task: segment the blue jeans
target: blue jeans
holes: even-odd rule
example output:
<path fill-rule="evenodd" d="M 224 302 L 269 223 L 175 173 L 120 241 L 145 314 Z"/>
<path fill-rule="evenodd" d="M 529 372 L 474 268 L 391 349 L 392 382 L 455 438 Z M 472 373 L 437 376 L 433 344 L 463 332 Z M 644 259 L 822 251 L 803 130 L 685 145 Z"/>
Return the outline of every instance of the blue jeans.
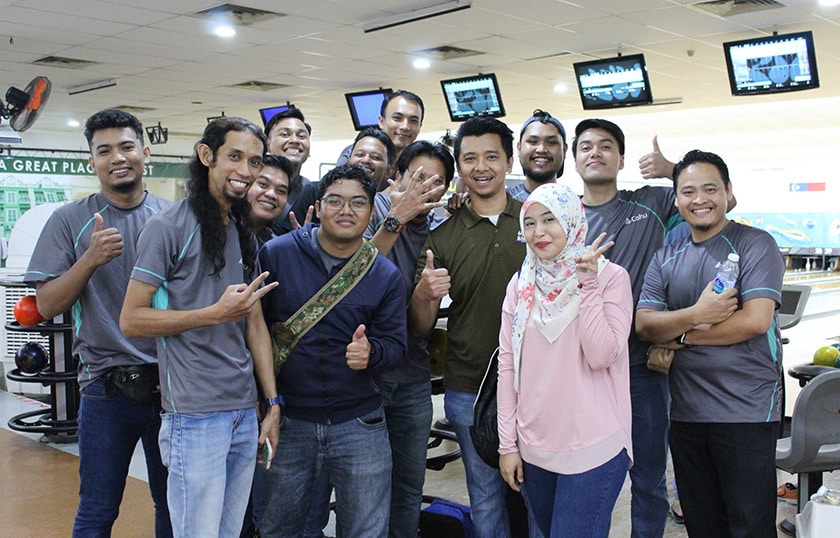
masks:
<path fill-rule="evenodd" d="M 312 501 L 317 478 L 322 468 L 326 468 L 336 495 L 338 525 L 345 537 L 387 537 L 390 497 L 391 458 L 383 408 L 379 407 L 375 411 L 339 424 L 322 424 L 283 416 L 281 420 L 279 445 L 273 462 L 264 479 L 266 506 L 259 530 L 264 538 L 301 536 Z"/>
<path fill-rule="evenodd" d="M 485 464 L 475 451 L 468 428 L 473 424 L 473 410 L 476 394 L 446 388 L 444 401 L 445 415 L 453 427 L 459 442 L 466 474 L 466 480 L 470 501 L 471 516 L 477 538 L 510 538 L 509 518 L 505 502 L 507 484 L 503 481 L 500 471 Z"/>
<path fill-rule="evenodd" d="M 630 459 L 626 450 L 622 450 L 619 454 L 600 466 L 582 473 L 567 475 L 551 472 L 523 461 L 523 492 L 529 512 L 544 537 L 591 538 L 599 537 L 608 538 L 612 512 L 626 477 Z"/>
<path fill-rule="evenodd" d="M 395 383 L 383 382 L 383 396 L 393 464 L 389 532 L 389 538 L 417 538 L 425 475 L 425 468 L 432 417 L 431 382 L 427 381 L 418 383 Z"/>
<path fill-rule="evenodd" d="M 190 414 L 182 413 L 165 413 L 162 418 L 160 437 L 161 456 L 169 471 L 168 498 L 174 536 L 180 537 L 239 537 L 250 493 L 257 453 L 258 429 L 255 407 L 237 410 Z"/>
<path fill-rule="evenodd" d="M 668 376 L 647 369 L 646 365 L 638 365 L 630 368 L 630 382 L 632 413 L 632 421 L 633 465 L 630 470 L 631 486 L 631 538 L 661 538 L 664 533 L 669 507 L 667 492 L 666 475 L 668 447 L 669 401 Z"/>
<path fill-rule="evenodd" d="M 160 423 L 160 406 L 134 403 L 118 393 L 111 397 L 105 395 L 105 379 L 100 377 L 82 390 L 78 421 L 80 489 L 80 501 L 73 529 L 73 537 L 110 537 L 113 523 L 117 519 L 132 456 L 138 441 L 142 440 L 145 455 L 150 490 L 155 507 L 155 533 L 158 538 L 172 536 L 166 497 L 167 472 L 161 461 L 157 440 Z"/>
<path fill-rule="evenodd" d="M 326 467 L 322 467 L 317 477 L 315 487 L 313 491 L 311 503 L 307 515 L 304 529 L 303 538 L 324 538 L 323 530 L 329 523 L 331 497 L 333 488 L 330 479 L 329 473 Z M 337 536 L 340 536 L 340 532 L 337 532 Z"/>

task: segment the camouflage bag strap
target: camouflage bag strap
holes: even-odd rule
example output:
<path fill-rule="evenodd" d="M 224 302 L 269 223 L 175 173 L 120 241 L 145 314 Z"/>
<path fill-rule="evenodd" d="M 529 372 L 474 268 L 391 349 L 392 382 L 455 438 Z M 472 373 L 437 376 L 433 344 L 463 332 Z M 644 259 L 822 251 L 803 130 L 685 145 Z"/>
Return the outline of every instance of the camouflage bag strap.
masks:
<path fill-rule="evenodd" d="M 271 324 L 270 329 L 275 370 L 277 374 L 301 338 L 313 327 L 358 284 L 372 266 L 379 251 L 366 239 L 354 255 L 336 275 L 296 312 L 284 322 L 276 322 Z"/>

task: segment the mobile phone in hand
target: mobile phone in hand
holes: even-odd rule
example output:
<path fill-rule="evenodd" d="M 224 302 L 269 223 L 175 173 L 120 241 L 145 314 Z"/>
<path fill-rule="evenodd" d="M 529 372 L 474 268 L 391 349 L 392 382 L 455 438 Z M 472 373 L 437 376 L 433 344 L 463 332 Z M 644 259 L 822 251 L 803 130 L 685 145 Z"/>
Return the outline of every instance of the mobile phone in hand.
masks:
<path fill-rule="evenodd" d="M 264 443 L 260 448 L 260 458 L 265 466 L 265 470 L 269 470 L 271 465 L 273 454 L 273 449 L 269 440 L 267 438 Z"/>

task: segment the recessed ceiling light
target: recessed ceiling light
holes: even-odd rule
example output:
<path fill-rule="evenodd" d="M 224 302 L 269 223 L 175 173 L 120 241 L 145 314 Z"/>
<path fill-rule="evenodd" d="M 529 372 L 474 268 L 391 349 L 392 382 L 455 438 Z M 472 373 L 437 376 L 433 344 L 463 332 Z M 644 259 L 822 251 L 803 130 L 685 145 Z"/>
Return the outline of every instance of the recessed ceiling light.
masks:
<path fill-rule="evenodd" d="M 80 122 L 79 121 L 74 119 L 71 119 L 67 121 L 67 125 L 70 127 L 78 127 L 80 126 Z"/>
<path fill-rule="evenodd" d="M 214 32 L 217 36 L 221 37 L 228 38 L 235 36 L 237 34 L 233 26 L 227 25 L 219 25 L 214 28 Z"/>
<path fill-rule="evenodd" d="M 555 84 L 553 88 L 553 91 L 557 93 L 566 93 L 568 90 L 568 86 L 564 83 L 560 82 L 560 83 Z"/>
<path fill-rule="evenodd" d="M 431 65 L 431 61 L 426 58 L 418 58 L 413 61 L 413 67 L 416 69 L 428 69 Z"/>

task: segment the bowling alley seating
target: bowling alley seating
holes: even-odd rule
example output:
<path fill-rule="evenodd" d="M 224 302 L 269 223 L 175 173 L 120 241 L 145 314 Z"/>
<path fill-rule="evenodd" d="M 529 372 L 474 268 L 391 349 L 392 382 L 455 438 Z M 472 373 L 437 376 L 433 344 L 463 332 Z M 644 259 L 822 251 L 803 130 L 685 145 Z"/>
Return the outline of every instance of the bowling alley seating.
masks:
<path fill-rule="evenodd" d="M 778 440 L 776 450 L 776 466 L 797 476 L 799 494 L 797 508 L 797 513 L 801 512 L 811 495 L 819 489 L 823 481 L 823 472 L 840 469 L 840 368 L 819 374 L 808 382 L 799 394 L 793 410 L 790 436 Z M 795 528 L 790 517 L 779 524 L 780 529 L 790 535 L 795 535 Z"/>

